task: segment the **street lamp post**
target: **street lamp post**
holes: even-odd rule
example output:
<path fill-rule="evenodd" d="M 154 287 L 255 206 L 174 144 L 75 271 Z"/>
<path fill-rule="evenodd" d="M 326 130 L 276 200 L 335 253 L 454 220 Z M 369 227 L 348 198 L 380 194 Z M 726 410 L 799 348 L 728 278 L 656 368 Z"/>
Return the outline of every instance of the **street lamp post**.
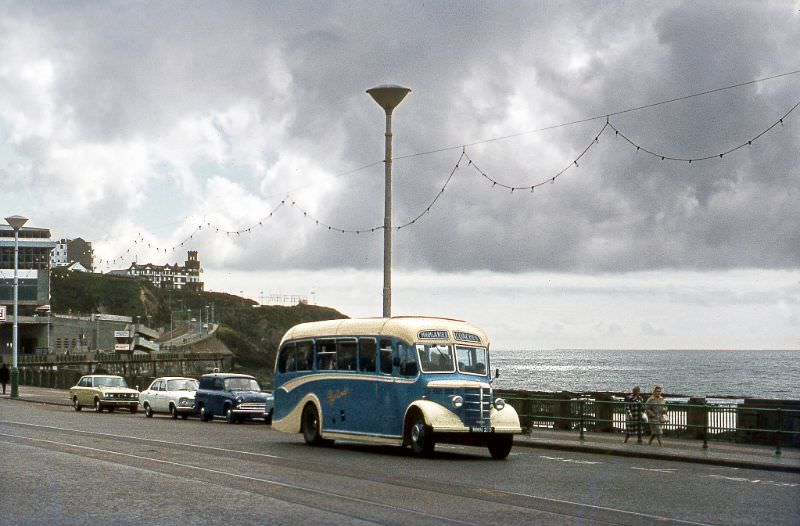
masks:
<path fill-rule="evenodd" d="M 391 126 L 393 110 L 405 97 L 411 89 L 396 85 L 382 85 L 367 90 L 368 94 L 385 110 L 386 118 L 385 145 L 385 200 L 384 233 L 383 302 L 383 317 L 391 317 L 391 293 L 392 227 L 392 133 Z"/>
<path fill-rule="evenodd" d="M 18 326 L 19 310 L 18 305 L 19 301 L 18 296 L 18 266 L 19 244 L 19 231 L 28 220 L 28 218 L 16 215 L 5 218 L 6 222 L 11 226 L 14 231 L 15 238 L 14 251 L 14 273 L 13 277 L 14 303 L 13 343 L 12 368 L 10 373 L 11 387 L 10 398 L 18 398 L 19 373 L 18 364 Z"/>

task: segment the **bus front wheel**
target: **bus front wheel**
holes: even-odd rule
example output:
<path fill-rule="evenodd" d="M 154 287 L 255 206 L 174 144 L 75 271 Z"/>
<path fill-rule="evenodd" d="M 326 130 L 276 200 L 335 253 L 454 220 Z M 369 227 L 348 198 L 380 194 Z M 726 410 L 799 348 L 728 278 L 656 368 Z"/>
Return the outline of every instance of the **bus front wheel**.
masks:
<path fill-rule="evenodd" d="M 410 430 L 410 442 L 413 453 L 418 456 L 431 456 L 435 446 L 435 442 L 431 428 L 425 424 L 424 418 L 419 414 L 414 420 Z"/>
<path fill-rule="evenodd" d="M 513 444 L 513 434 L 499 434 L 491 437 L 488 443 L 488 448 L 492 457 L 499 460 L 504 459 L 509 455 Z"/>
<path fill-rule="evenodd" d="M 307 404 L 303 410 L 302 417 L 302 430 L 305 442 L 309 445 L 316 446 L 322 444 L 322 440 L 320 430 L 320 422 L 318 412 L 313 404 Z"/>

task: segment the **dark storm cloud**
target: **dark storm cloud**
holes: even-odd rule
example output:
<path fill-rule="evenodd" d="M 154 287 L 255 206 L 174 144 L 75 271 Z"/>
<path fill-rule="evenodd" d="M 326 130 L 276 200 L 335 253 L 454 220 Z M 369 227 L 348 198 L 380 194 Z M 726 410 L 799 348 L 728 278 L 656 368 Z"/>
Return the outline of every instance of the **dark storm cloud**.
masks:
<path fill-rule="evenodd" d="M 100 145 L 138 140 L 157 145 L 189 116 L 215 115 L 208 130 L 229 154 L 222 162 L 206 151 L 184 152 L 182 162 L 160 159 L 164 173 L 150 174 L 152 184 L 188 170 L 201 187 L 211 174 L 220 174 L 240 185 L 243 196 L 257 198 L 266 210 L 287 192 L 323 222 L 349 229 L 381 225 L 383 210 L 383 167 L 379 165 L 320 184 L 307 166 L 290 170 L 280 163 L 303 155 L 316 170 L 332 176 L 383 158 L 383 113 L 363 91 L 386 81 L 410 86 L 413 91 L 394 114 L 395 162 L 394 222 L 399 225 L 423 211 L 438 193 L 461 153 L 458 148 L 412 157 L 416 153 L 506 136 L 797 69 L 800 38 L 798 11 L 786 3 L 530 3 L 493 5 L 484 3 L 241 3 L 98 4 L 30 6 L 9 3 L 7 17 L 38 27 L 57 67 L 53 93 L 56 105 L 68 109 L 76 141 Z M 796 268 L 800 257 L 799 115 L 794 115 L 751 147 L 721 159 L 689 164 L 666 162 L 637 152 L 612 133 L 605 133 L 577 167 L 534 193 L 498 191 L 464 161 L 436 206 L 415 225 L 395 233 L 395 261 L 398 266 L 452 270 L 615 272 L 652 269 Z M 613 117 L 613 122 L 641 144 L 673 156 L 696 156 L 723 151 L 758 134 L 800 99 L 799 75 Z M 215 250 L 207 261 L 239 268 L 378 268 L 382 260 L 381 233 L 333 234 L 286 205 L 274 227 L 237 241 L 234 258 Z M 598 121 L 474 145 L 466 149 L 482 170 L 511 185 L 535 184 L 552 176 L 573 160 L 591 141 L 604 122 Z M 230 108 L 251 100 L 256 121 L 276 138 L 264 141 L 259 158 L 242 166 L 233 151 L 244 138 L 219 119 Z M 215 214 L 227 214 L 231 230 L 244 224 L 239 205 L 204 195 Z M 34 136 L 15 146 L 37 163 L 49 146 Z M 190 196 L 191 184 L 181 178 L 176 196 Z M 122 207 L 115 221 L 142 221 Z M 181 217 L 200 204 L 180 202 Z M 170 217 L 170 206 L 147 210 Z M 257 160 L 267 166 L 263 174 L 252 171 Z M 196 242 L 221 243 L 208 233 Z M 96 200 L 104 210 L 114 209 L 108 199 Z"/>

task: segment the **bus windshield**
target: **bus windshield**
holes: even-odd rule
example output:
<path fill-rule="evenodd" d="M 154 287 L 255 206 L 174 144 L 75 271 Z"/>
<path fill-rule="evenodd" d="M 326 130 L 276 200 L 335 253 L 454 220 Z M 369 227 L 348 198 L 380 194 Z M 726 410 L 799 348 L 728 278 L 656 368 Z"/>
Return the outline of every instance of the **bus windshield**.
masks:
<path fill-rule="evenodd" d="M 456 354 L 459 371 L 463 373 L 485 375 L 488 368 L 488 362 L 487 349 L 482 347 L 471 347 L 456 345 Z"/>
<path fill-rule="evenodd" d="M 420 364 L 423 372 L 454 372 L 454 367 L 452 346 L 448 344 L 422 344 L 418 343 L 416 346 Z"/>

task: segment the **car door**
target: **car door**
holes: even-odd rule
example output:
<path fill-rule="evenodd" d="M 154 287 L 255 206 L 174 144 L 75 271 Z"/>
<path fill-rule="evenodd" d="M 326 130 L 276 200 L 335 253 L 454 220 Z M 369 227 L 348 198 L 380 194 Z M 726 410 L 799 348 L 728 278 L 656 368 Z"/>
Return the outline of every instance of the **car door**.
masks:
<path fill-rule="evenodd" d="M 152 384 L 150 390 L 149 397 L 149 401 L 151 408 L 154 412 L 162 412 L 162 390 L 163 380 L 159 379 Z"/>
<path fill-rule="evenodd" d="M 77 395 L 79 403 L 85 406 L 90 406 L 94 404 L 92 393 L 93 384 L 92 382 L 92 378 L 88 377 L 84 377 L 79 384 L 79 387 Z"/>

